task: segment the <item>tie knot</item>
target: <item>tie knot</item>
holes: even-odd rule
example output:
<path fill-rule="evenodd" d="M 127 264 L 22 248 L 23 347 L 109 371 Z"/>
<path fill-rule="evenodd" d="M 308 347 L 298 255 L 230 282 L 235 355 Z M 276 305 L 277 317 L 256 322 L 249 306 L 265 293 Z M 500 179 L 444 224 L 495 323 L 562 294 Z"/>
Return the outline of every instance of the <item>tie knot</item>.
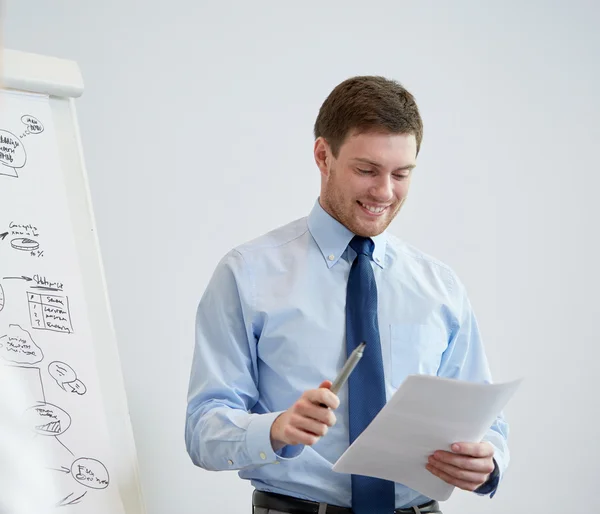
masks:
<path fill-rule="evenodd" d="M 374 247 L 374 243 L 371 238 L 368 238 L 360 236 L 354 236 L 349 245 L 358 255 L 366 255 L 367 257 L 371 257 L 373 253 Z"/>

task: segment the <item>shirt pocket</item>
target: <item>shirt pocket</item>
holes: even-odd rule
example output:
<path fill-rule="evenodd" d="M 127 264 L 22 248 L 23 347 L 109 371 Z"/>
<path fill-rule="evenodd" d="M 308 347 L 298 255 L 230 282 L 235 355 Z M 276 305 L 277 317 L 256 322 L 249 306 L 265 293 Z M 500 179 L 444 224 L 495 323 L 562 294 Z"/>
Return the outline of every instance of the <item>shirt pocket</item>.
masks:
<path fill-rule="evenodd" d="M 444 331 L 439 327 L 434 325 L 412 324 L 390 324 L 391 380 L 392 386 L 398 388 L 407 376 L 413 374 L 419 374 L 436 375 L 440 366 L 443 353 L 447 347 L 447 340 Z"/>

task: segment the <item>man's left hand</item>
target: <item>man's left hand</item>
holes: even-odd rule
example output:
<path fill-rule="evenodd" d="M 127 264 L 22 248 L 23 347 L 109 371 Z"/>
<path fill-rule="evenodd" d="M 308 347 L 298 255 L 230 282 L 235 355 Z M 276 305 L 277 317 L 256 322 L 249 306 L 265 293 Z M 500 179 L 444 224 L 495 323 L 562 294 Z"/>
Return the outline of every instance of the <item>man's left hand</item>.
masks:
<path fill-rule="evenodd" d="M 471 491 L 475 490 L 487 481 L 494 468 L 493 454 L 494 456 L 494 448 L 488 441 L 478 443 L 456 443 L 451 446 L 452 452 L 439 450 L 430 456 L 426 468 L 432 473 L 446 482 L 464 490 Z"/>

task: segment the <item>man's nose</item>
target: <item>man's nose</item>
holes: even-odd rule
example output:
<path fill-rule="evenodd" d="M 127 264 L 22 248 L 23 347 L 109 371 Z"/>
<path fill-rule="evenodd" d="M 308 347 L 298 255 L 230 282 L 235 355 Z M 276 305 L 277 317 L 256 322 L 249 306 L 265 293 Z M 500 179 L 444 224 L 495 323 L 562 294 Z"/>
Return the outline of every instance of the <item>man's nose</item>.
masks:
<path fill-rule="evenodd" d="M 376 178 L 370 192 L 374 199 L 376 199 L 381 202 L 386 202 L 390 201 L 393 197 L 393 186 L 392 177 L 387 175 L 381 175 Z"/>

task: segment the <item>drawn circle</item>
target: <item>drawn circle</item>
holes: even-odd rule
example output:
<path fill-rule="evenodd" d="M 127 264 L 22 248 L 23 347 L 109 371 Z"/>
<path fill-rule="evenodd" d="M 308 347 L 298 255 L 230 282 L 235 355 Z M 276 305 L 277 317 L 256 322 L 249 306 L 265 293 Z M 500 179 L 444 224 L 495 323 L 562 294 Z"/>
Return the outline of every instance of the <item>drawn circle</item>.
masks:
<path fill-rule="evenodd" d="M 4 307 L 5 303 L 5 296 L 3 288 L 1 284 L 0 285 L 0 311 L 2 311 Z"/>
<path fill-rule="evenodd" d="M 25 148 L 19 138 L 11 132 L 4 130 L 0 130 L 0 164 L 13 168 L 21 168 L 25 166 L 27 159 Z"/>
<path fill-rule="evenodd" d="M 34 117 L 29 115 L 25 115 L 21 117 L 21 122 L 28 126 L 28 130 L 32 133 L 40 133 L 44 131 L 44 127 L 40 121 Z"/>
<path fill-rule="evenodd" d="M 19 364 L 27 364 L 32 365 L 41 362 L 44 357 L 42 349 L 37 345 L 28 331 L 23 329 L 18 324 L 10 324 L 8 333 L 4 335 L 0 336 L 0 348 L 4 348 L 0 353 L 0 357 L 7 361 Z"/>
<path fill-rule="evenodd" d="M 81 484 L 92 489 L 103 489 L 109 486 L 109 478 L 108 471 L 104 465 L 98 460 L 89 458 L 79 458 L 71 465 L 71 473 L 74 479 Z"/>
<path fill-rule="evenodd" d="M 11 241 L 11 246 L 18 250 L 27 251 L 31 251 L 35 250 L 39 248 L 39 244 L 37 241 L 27 238 L 16 238 Z"/>
<path fill-rule="evenodd" d="M 51 436 L 57 436 L 62 434 L 70 427 L 71 421 L 70 415 L 58 406 L 48 403 L 39 403 L 25 410 L 25 420 L 36 433 L 40 435 Z"/>
<path fill-rule="evenodd" d="M 48 366 L 48 372 L 60 386 L 64 389 L 64 384 L 67 383 L 74 382 L 77 378 L 75 371 L 68 365 L 62 362 L 58 361 L 52 361 Z"/>

